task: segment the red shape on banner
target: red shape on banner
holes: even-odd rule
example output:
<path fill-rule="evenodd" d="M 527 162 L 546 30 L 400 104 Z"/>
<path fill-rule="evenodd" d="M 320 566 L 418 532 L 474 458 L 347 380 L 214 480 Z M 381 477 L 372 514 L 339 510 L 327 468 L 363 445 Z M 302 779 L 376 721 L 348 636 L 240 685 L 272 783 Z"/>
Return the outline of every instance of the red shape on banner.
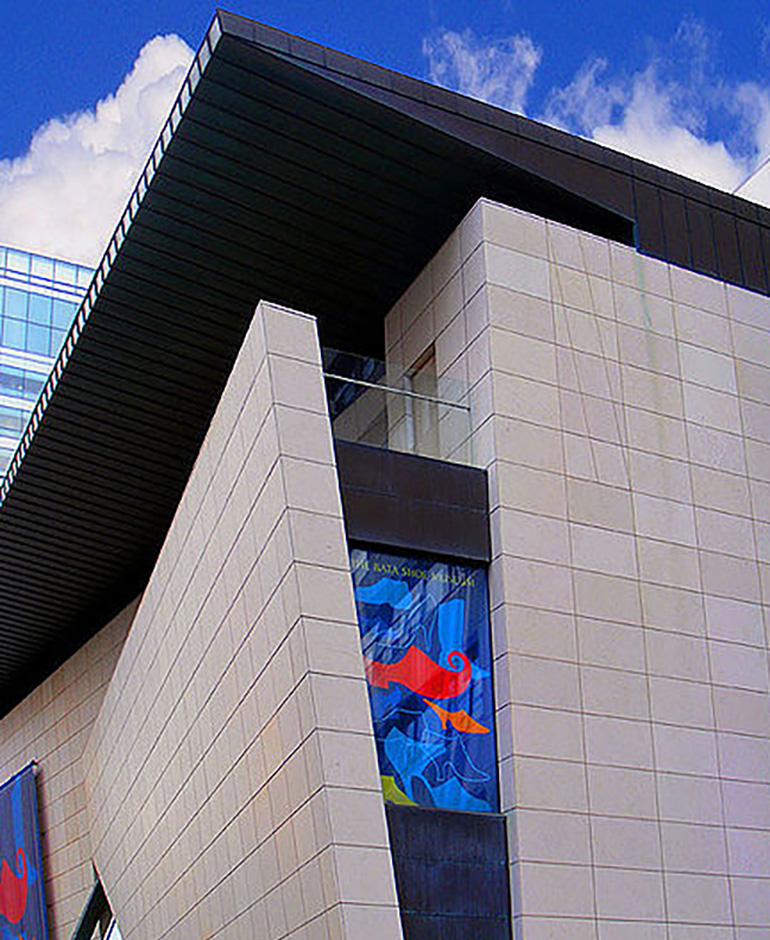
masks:
<path fill-rule="evenodd" d="M 378 688 L 386 688 L 394 682 L 402 685 L 416 693 L 431 699 L 449 699 L 462 694 L 469 685 L 471 677 L 471 663 L 461 651 L 453 651 L 448 658 L 451 664 L 454 657 L 459 657 L 463 665 L 459 672 L 444 668 L 432 660 L 416 646 L 411 646 L 403 658 L 395 663 L 383 663 L 364 657 L 366 676 L 371 685 Z"/>
<path fill-rule="evenodd" d="M 0 913 L 12 923 L 16 924 L 21 920 L 26 910 L 27 894 L 27 868 L 26 857 L 23 849 L 19 848 L 17 852 L 17 865 L 21 874 L 16 876 L 4 858 L 0 871 Z"/>

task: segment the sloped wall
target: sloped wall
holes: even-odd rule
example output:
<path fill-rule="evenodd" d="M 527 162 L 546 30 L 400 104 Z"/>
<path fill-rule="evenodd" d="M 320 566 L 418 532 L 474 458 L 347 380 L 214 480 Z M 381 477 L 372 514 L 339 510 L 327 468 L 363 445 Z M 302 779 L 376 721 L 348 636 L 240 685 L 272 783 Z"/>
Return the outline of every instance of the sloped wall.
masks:
<path fill-rule="evenodd" d="M 69 940 L 93 885 L 92 852 L 86 808 L 83 751 L 102 702 L 137 605 L 133 602 L 0 721 L 0 783 L 32 761 L 38 761 L 37 787 L 49 940 Z"/>
<path fill-rule="evenodd" d="M 312 318 L 267 304 L 259 304 L 141 604 L 87 750 L 88 792 L 96 863 L 126 939 L 150 937 L 304 938 L 399 938 L 401 934 L 359 640 L 315 322 Z"/>

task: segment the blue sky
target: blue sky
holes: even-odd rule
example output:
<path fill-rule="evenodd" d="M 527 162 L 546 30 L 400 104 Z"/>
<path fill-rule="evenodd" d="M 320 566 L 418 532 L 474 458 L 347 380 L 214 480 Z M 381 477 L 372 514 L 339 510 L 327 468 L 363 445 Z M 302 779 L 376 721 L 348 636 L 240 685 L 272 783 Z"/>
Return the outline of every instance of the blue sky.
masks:
<path fill-rule="evenodd" d="M 732 190 L 770 154 L 770 5 L 753 0 L 691 4 L 656 0 L 643 4 L 589 0 L 475 0 L 394 0 L 243 2 L 229 9 L 406 73 L 431 79 L 703 179 Z M 125 200 L 124 194 L 186 65 L 187 46 L 198 47 L 214 8 L 201 0 L 135 0 L 129 5 L 103 0 L 3 0 L 0 40 L 0 94 L 4 118 L 0 130 L 0 241 L 95 261 L 97 246 Z M 770 202 L 770 176 L 760 172 L 744 194 Z M 159 41 L 144 51 L 141 69 L 126 83 L 139 53 L 154 36 L 171 34 L 180 39 Z M 71 229 L 73 214 L 80 220 L 82 238 Z M 56 118 L 46 135 L 40 129 Z"/>

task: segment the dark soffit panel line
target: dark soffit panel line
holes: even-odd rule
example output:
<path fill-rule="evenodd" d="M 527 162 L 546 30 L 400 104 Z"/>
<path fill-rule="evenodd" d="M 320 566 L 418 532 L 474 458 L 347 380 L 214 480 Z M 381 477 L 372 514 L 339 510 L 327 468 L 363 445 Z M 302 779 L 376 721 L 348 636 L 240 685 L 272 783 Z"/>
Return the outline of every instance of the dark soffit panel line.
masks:
<path fill-rule="evenodd" d="M 218 12 L 89 291 L 62 360 L 46 386 L 4 488 L 0 516 L 0 603 L 0 645 L 0 712 L 7 709 L 139 592 L 148 576 L 258 300 L 273 300 L 317 315 L 323 342 L 358 352 L 381 353 L 383 316 L 480 196 L 486 196 L 632 244 L 632 163 L 626 158 L 495 109 L 238 18 Z M 351 259 L 343 273 L 330 272 L 330 258 Z"/>
<path fill-rule="evenodd" d="M 536 167 L 539 173 L 607 207 L 631 216 L 659 216 L 659 223 L 639 225 L 637 242 L 639 249 L 669 262 L 707 274 L 716 274 L 731 283 L 764 293 L 769 289 L 765 271 L 743 264 L 740 249 L 731 244 L 723 245 L 716 264 L 701 263 L 702 253 L 693 249 L 685 216 L 689 205 L 718 211 L 714 224 L 723 229 L 744 219 L 766 231 L 770 223 L 770 211 L 733 195 L 719 192 L 668 170 L 652 166 L 552 128 L 546 128 L 521 116 L 512 115 L 480 102 L 466 100 L 458 107 L 454 93 L 429 86 L 401 75 L 397 83 L 381 69 L 335 53 L 334 64 L 339 82 L 398 108 L 398 100 L 408 99 L 412 113 L 450 129 L 453 133 L 520 164 Z M 274 45 L 285 56 L 305 55 L 319 73 L 330 71 L 328 58 L 302 40 L 289 44 L 290 53 L 277 38 Z M 655 196 L 648 190 L 635 193 L 637 182 L 654 182 Z M 269 42 L 270 29 L 262 27 L 254 33 Z M 652 197 L 654 204 L 647 209 L 643 203 Z"/>

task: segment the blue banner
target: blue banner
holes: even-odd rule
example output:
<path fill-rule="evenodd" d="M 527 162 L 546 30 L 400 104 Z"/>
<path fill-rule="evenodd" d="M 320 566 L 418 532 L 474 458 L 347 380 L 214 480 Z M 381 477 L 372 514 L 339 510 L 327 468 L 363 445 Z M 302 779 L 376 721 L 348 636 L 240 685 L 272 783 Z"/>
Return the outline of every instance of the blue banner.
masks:
<path fill-rule="evenodd" d="M 36 785 L 33 765 L 29 765 L 0 787 L 0 940 L 46 940 L 47 936 L 37 805 Z"/>
<path fill-rule="evenodd" d="M 401 804 L 481 812 L 496 812 L 498 807 L 491 648 L 486 574 L 483 568 L 357 549 L 351 552 L 352 573 L 384 799 Z"/>

